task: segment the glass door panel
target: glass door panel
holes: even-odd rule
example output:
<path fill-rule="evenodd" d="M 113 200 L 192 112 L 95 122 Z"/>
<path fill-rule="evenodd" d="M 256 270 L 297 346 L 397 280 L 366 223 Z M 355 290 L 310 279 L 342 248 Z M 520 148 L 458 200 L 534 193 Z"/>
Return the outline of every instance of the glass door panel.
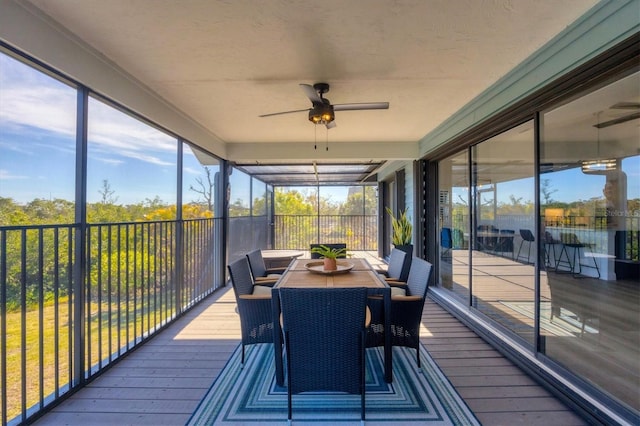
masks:
<path fill-rule="evenodd" d="M 535 266 L 537 255 L 535 232 L 535 216 L 534 143 L 533 120 L 523 124 L 472 147 L 472 223 L 470 235 L 472 290 L 472 305 L 498 323 L 533 346 L 534 339 L 535 297 Z"/>

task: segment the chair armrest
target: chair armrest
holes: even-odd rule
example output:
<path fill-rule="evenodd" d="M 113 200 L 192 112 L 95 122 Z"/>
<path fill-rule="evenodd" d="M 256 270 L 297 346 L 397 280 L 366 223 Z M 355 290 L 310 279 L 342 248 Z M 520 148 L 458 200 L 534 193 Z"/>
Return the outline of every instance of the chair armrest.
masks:
<path fill-rule="evenodd" d="M 423 297 L 417 296 L 392 296 L 391 299 L 394 302 L 406 302 L 421 301 Z"/>
<path fill-rule="evenodd" d="M 253 295 L 255 294 L 247 294 L 245 295 L 240 295 L 239 297 L 240 299 L 251 300 L 267 300 L 271 299 L 271 295 L 263 294 Z"/>
<path fill-rule="evenodd" d="M 274 268 L 267 268 L 266 271 L 269 274 L 283 274 L 286 270 L 288 268 L 284 267 L 278 267 Z"/>
<path fill-rule="evenodd" d="M 255 284 L 261 285 L 272 286 L 278 281 L 278 278 L 262 277 L 257 277 L 255 280 Z"/>
<path fill-rule="evenodd" d="M 388 285 L 396 287 L 406 288 L 408 287 L 406 283 L 406 282 L 390 279 L 388 279 L 384 281 L 386 281 Z"/>

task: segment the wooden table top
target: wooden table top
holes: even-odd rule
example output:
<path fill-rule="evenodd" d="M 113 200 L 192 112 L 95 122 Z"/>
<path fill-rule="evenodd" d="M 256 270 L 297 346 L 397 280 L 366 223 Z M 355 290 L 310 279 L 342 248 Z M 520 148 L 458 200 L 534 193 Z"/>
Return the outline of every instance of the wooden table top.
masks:
<path fill-rule="evenodd" d="M 338 261 L 351 263 L 355 266 L 349 272 L 333 275 L 327 275 L 309 272 L 305 267 L 305 264 L 313 261 L 310 259 L 298 259 L 294 261 L 290 267 L 283 275 L 277 285 L 280 288 L 286 287 L 291 288 L 312 288 L 325 287 L 327 288 L 348 287 L 386 288 L 387 284 L 381 278 L 378 273 L 374 271 L 366 260 L 353 258 L 354 259 L 341 259 Z"/>
<path fill-rule="evenodd" d="M 299 257 L 303 255 L 303 251 L 293 250 L 263 250 L 261 251 L 263 258 L 268 259 L 282 259 L 295 258 Z"/>

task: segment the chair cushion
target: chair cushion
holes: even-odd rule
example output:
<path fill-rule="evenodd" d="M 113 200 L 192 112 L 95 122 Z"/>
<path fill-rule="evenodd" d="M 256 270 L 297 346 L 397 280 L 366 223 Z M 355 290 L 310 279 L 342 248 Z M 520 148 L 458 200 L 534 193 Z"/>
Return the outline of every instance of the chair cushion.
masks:
<path fill-rule="evenodd" d="M 391 295 L 392 297 L 397 296 L 406 296 L 406 290 L 405 288 L 397 287 L 393 287 L 392 285 L 391 290 Z"/>
<path fill-rule="evenodd" d="M 267 286 L 258 285 L 254 285 L 253 288 L 253 295 L 271 295 L 272 292 L 272 288 Z"/>

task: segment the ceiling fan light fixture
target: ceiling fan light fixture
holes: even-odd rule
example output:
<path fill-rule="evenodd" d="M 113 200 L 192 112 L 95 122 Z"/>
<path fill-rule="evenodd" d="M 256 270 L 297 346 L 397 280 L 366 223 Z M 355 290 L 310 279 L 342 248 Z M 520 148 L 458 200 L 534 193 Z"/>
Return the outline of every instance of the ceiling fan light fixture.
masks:
<path fill-rule="evenodd" d="M 586 160 L 582 161 L 581 166 L 582 172 L 586 174 L 596 174 L 610 172 L 618 170 L 618 159 L 612 158 L 608 159 Z"/>
<path fill-rule="evenodd" d="M 324 104 L 316 103 L 313 107 L 309 112 L 309 121 L 315 124 L 327 124 L 333 121 L 335 117 L 333 106 L 329 104 Z"/>

